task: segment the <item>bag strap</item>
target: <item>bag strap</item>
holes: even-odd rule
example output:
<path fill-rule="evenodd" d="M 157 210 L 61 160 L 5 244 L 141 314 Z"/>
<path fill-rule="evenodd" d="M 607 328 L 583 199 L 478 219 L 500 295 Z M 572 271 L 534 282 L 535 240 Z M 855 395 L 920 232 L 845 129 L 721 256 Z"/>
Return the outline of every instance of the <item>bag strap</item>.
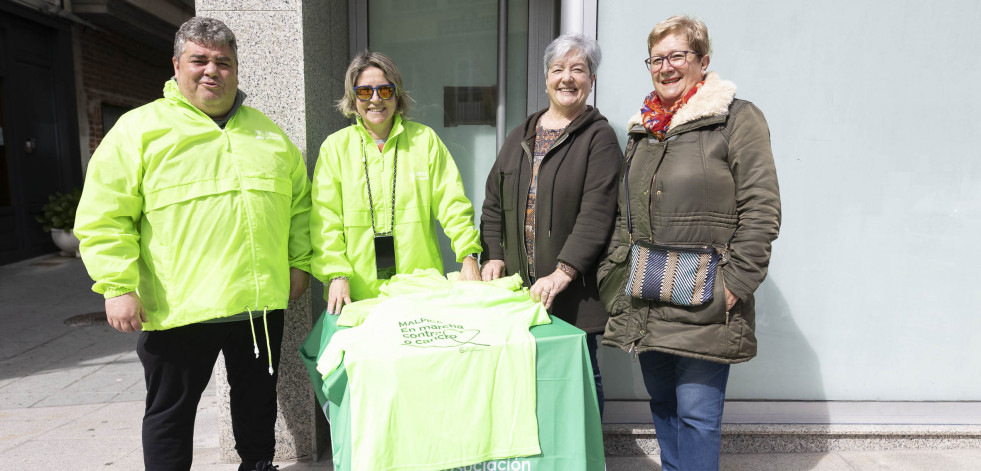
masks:
<path fill-rule="evenodd" d="M 633 237 L 632 222 L 630 212 L 630 203 L 628 181 L 629 170 L 636 153 L 636 149 L 639 145 L 639 140 L 644 138 L 636 138 L 628 143 L 628 148 L 632 142 L 634 145 L 634 152 L 626 162 L 624 172 L 623 180 L 624 196 L 626 208 L 626 221 L 629 243 L 633 245 Z M 663 140 L 664 147 L 660 159 L 657 164 L 652 178 L 656 179 L 657 172 L 666 157 L 667 143 L 676 136 Z M 736 235 L 734 231 L 731 237 L 730 237 L 721 253 L 723 263 L 728 262 L 728 252 L 730 246 Z M 739 105 L 739 109 L 746 103 L 744 102 Z M 651 198 L 656 197 L 652 193 Z"/>

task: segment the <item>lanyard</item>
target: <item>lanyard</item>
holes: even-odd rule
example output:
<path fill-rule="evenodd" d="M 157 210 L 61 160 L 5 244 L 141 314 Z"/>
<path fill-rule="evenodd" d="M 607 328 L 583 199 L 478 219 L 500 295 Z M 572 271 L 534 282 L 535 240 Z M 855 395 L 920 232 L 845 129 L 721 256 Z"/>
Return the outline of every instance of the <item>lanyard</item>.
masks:
<path fill-rule="evenodd" d="M 377 233 L 375 226 L 375 220 L 373 206 L 373 202 L 369 177 L 368 168 L 363 136 L 361 138 L 361 147 L 363 159 L 365 175 L 367 187 L 371 220 L 372 230 L 375 237 L 392 235 L 394 230 L 395 212 L 396 169 L 398 151 L 396 142 L 395 154 L 393 161 L 392 193 L 391 230 L 385 233 Z"/>

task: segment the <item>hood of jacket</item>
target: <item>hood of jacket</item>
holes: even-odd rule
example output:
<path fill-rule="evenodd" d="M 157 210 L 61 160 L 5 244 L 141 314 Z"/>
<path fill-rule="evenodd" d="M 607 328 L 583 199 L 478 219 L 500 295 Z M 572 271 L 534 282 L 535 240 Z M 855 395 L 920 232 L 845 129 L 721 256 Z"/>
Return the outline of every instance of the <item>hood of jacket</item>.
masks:
<path fill-rule="evenodd" d="M 674 115 L 667 129 L 669 131 L 679 126 L 707 117 L 727 115 L 736 94 L 737 88 L 733 82 L 721 79 L 717 72 L 712 71 L 706 75 L 705 82 L 701 89 Z M 628 131 L 636 126 L 642 126 L 642 115 L 639 110 L 628 121 Z"/>
<path fill-rule="evenodd" d="M 586 109 L 566 127 L 565 134 L 574 134 L 582 129 L 586 128 L 599 121 L 609 121 L 595 107 L 587 105 Z M 535 138 L 537 125 L 541 116 L 548 112 L 548 107 L 533 114 L 526 119 L 523 124 L 523 140 L 526 142 Z"/>

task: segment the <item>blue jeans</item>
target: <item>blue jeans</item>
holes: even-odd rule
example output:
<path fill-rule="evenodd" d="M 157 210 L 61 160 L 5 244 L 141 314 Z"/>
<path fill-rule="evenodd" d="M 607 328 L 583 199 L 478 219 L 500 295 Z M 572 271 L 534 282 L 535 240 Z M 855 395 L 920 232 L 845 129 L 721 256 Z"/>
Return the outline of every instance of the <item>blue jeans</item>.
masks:
<path fill-rule="evenodd" d="M 661 452 L 662 471 L 710 471 L 719 469 L 721 442 L 721 426 L 725 393 L 729 370 L 729 365 L 700 360 L 659 352 L 646 352 L 638 355 L 645 385 L 652 398 L 650 404 L 657 437 Z"/>

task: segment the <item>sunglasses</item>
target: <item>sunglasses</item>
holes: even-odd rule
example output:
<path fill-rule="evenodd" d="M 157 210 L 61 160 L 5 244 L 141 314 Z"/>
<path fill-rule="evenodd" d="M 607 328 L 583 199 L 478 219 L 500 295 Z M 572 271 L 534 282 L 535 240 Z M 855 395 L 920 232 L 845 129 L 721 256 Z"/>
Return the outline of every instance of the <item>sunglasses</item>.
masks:
<path fill-rule="evenodd" d="M 355 87 L 354 91 L 357 98 L 362 101 L 369 101 L 373 96 L 375 91 L 377 91 L 379 98 L 383 100 L 389 100 L 395 95 L 395 87 L 389 83 L 384 85 L 380 85 L 376 87 L 366 86 L 368 85 Z"/>

